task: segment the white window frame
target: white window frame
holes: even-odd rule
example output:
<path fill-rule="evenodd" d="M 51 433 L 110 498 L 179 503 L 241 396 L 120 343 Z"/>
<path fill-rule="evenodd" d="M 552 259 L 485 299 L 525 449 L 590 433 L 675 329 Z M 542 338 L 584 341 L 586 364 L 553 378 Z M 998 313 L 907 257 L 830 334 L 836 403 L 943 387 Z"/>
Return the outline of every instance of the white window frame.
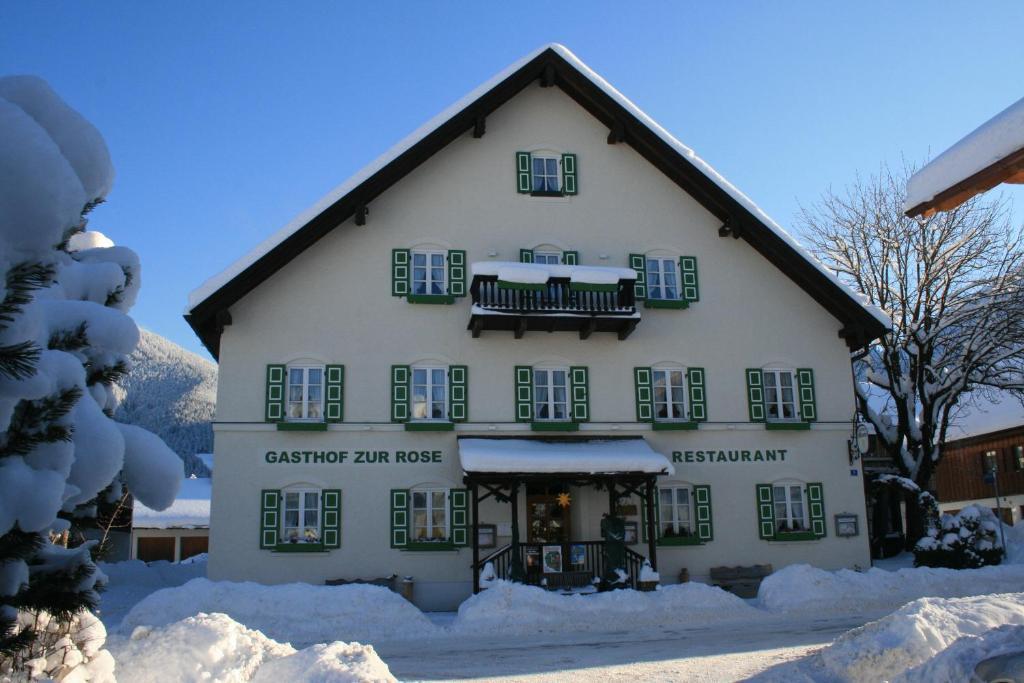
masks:
<path fill-rule="evenodd" d="M 536 193 L 562 193 L 562 160 L 560 156 L 546 153 L 531 153 L 531 192 Z M 537 182 L 538 178 L 553 179 L 555 187 L 553 190 L 548 187 L 537 188 Z M 536 161 L 544 161 L 544 173 L 538 174 L 536 171 Z M 554 161 L 554 175 L 548 173 L 548 162 Z M 546 180 L 544 185 L 551 185 Z"/>
<path fill-rule="evenodd" d="M 772 484 L 772 501 L 775 529 L 775 533 L 808 533 L 812 531 L 810 524 L 806 484 L 796 480 L 780 480 Z M 793 487 L 798 489 L 800 498 L 799 502 L 803 513 L 799 518 L 794 513 L 794 503 L 798 502 L 793 498 Z M 784 505 L 785 515 L 780 520 L 779 511 L 779 505 Z M 793 528 L 794 521 L 799 521 L 801 525 L 800 529 Z M 780 501 L 777 488 L 783 488 L 783 494 Z M 786 522 L 787 530 L 780 527 L 782 522 Z"/>
<path fill-rule="evenodd" d="M 296 544 L 310 543 L 322 543 L 323 498 L 321 489 L 305 486 L 296 486 L 283 489 L 281 493 L 281 520 L 279 534 L 281 544 L 292 544 L 289 534 L 290 529 L 296 529 Z M 298 498 L 298 526 L 294 527 L 287 526 L 288 508 L 288 494 L 296 494 Z M 316 506 L 316 527 L 311 527 L 304 524 L 306 512 L 312 509 L 306 506 L 306 496 L 309 492 L 315 494 Z M 307 535 L 307 530 L 314 528 L 314 536 Z"/>
<path fill-rule="evenodd" d="M 451 542 L 450 489 L 433 487 L 423 487 L 410 490 L 409 501 L 409 523 L 410 543 L 414 544 Z M 443 536 L 439 538 L 433 538 L 433 532 L 435 528 L 433 518 L 433 513 L 436 509 L 433 504 L 433 498 L 436 493 L 443 493 L 443 509 L 444 513 Z M 417 535 L 416 510 L 426 510 L 426 522 L 427 537 L 421 540 Z M 416 494 L 425 494 L 427 506 L 423 508 L 417 508 L 415 504 Z"/>
<path fill-rule="evenodd" d="M 540 422 L 568 422 L 572 421 L 571 379 L 569 367 L 534 367 L 532 377 L 534 420 Z M 564 373 L 565 382 L 564 387 L 564 410 L 565 417 L 554 417 L 556 406 L 562 403 L 554 399 L 555 392 L 554 373 L 559 372 Z M 549 417 L 539 417 L 540 413 L 539 407 L 542 402 L 538 400 L 539 388 L 544 388 L 547 393 L 547 400 L 542 403 L 547 406 Z M 547 373 L 547 382 L 543 384 L 538 384 L 538 373 Z"/>
<path fill-rule="evenodd" d="M 541 250 L 534 250 L 533 253 L 534 263 L 550 265 L 561 265 L 563 257 L 563 253 L 559 251 Z M 554 261 L 546 261 L 551 258 L 554 258 Z"/>
<path fill-rule="evenodd" d="M 448 251 L 432 249 L 410 249 L 410 273 L 409 286 L 411 295 L 422 296 L 442 296 L 448 294 L 448 270 Z M 416 276 L 416 256 L 425 256 L 425 280 L 423 280 L 425 292 L 416 292 L 417 281 Z M 431 265 L 432 256 L 441 256 L 441 267 L 440 292 L 432 292 L 432 285 L 439 283 L 432 278 L 432 271 L 435 266 Z"/>
<path fill-rule="evenodd" d="M 762 368 L 762 381 L 764 394 L 765 414 L 765 419 L 770 422 L 797 422 L 801 420 L 797 372 L 794 368 L 778 367 Z M 788 402 L 782 399 L 782 389 L 781 378 L 783 374 L 788 374 L 791 379 L 790 389 L 792 400 Z M 769 388 L 775 389 L 777 400 L 773 403 L 778 412 L 778 417 L 771 417 L 771 408 L 773 404 L 769 399 Z M 784 406 L 791 403 L 793 417 L 783 417 Z M 769 387 L 768 380 L 769 375 L 776 381 L 773 387 Z"/>
<path fill-rule="evenodd" d="M 658 486 L 658 504 L 659 508 L 658 533 L 660 538 L 683 538 L 696 537 L 697 533 L 695 521 L 695 514 L 693 490 L 692 485 L 680 483 Z M 678 501 L 677 491 L 685 491 L 687 500 L 685 507 L 688 517 L 685 521 L 687 534 L 680 534 L 681 525 L 684 521 L 679 513 L 683 506 Z M 662 498 L 662 491 L 671 491 L 671 516 L 667 520 L 664 512 Z M 673 535 L 667 535 L 664 528 L 666 524 L 672 524 Z"/>
<path fill-rule="evenodd" d="M 324 421 L 326 370 L 324 365 L 308 364 L 296 364 L 286 366 L 285 413 L 285 420 L 289 422 L 320 422 Z M 291 415 L 292 404 L 298 403 L 291 399 L 291 390 L 293 386 L 292 377 L 292 370 L 302 371 L 302 399 L 297 402 L 302 404 L 302 414 L 299 418 Z M 320 374 L 320 382 L 319 417 L 310 416 L 309 406 L 316 403 L 309 398 L 310 388 L 309 375 L 311 370 L 318 370 Z"/>
<path fill-rule="evenodd" d="M 449 366 L 426 365 L 413 365 L 410 370 L 410 395 L 409 419 L 413 422 L 442 422 L 450 420 L 449 389 Z M 440 371 L 442 375 L 443 399 L 443 416 L 439 418 L 431 417 L 433 405 L 432 391 L 437 385 L 432 382 L 433 371 Z M 416 392 L 417 386 L 426 386 L 426 393 L 425 397 L 427 408 L 427 417 L 416 417 Z M 416 372 L 426 372 L 426 384 L 420 384 L 416 382 Z"/>
<path fill-rule="evenodd" d="M 679 269 L 679 257 L 673 256 L 645 255 L 645 266 L 647 289 L 646 299 L 672 301 L 681 300 L 682 296 L 681 281 L 681 275 Z M 671 297 L 667 296 L 665 279 L 665 275 L 671 275 L 674 280 L 675 295 Z M 652 271 L 651 266 L 651 260 L 657 262 L 657 268 Z"/>
<path fill-rule="evenodd" d="M 674 366 L 668 367 L 652 367 L 651 372 L 651 398 L 653 413 L 653 419 L 658 422 L 686 422 L 689 418 L 689 408 L 687 378 L 686 368 Z M 671 391 L 676 385 L 671 382 L 671 374 L 676 372 L 680 373 L 680 382 L 678 386 L 682 393 L 682 415 L 678 417 L 659 417 L 659 402 L 657 398 L 657 380 L 660 375 L 665 378 L 666 385 L 665 401 L 660 403 L 666 407 L 666 411 L 675 402 L 671 400 Z"/>

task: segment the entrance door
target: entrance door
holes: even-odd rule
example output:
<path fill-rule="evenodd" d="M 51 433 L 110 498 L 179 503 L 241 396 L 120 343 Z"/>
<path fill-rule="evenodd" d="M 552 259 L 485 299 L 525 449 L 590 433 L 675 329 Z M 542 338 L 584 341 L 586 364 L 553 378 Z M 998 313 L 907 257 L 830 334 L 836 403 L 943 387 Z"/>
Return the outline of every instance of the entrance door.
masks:
<path fill-rule="evenodd" d="M 527 494 L 527 542 L 531 543 L 554 544 L 563 544 L 570 541 L 570 519 L 569 508 L 560 506 L 557 494 Z"/>

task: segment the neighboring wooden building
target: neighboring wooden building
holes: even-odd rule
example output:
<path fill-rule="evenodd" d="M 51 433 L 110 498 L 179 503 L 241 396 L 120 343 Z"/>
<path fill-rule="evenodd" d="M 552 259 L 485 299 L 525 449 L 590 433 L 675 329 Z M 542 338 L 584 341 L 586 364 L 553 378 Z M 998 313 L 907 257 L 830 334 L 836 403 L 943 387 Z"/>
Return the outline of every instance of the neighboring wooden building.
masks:
<path fill-rule="evenodd" d="M 943 446 L 942 457 L 934 475 L 934 482 L 940 510 L 944 512 L 955 512 L 971 504 L 976 504 L 996 510 L 995 486 L 985 474 L 994 473 L 997 479 L 1003 518 L 1006 523 L 1015 524 L 1024 519 L 1024 424 L 1012 428 L 996 431 L 948 442 Z"/>
<path fill-rule="evenodd" d="M 184 480 L 177 498 L 166 510 L 158 511 L 148 508 L 135 500 L 133 509 L 130 554 L 130 558 L 148 562 L 162 560 L 177 562 L 208 551 L 210 504 L 212 482 L 210 478 L 189 478 Z"/>

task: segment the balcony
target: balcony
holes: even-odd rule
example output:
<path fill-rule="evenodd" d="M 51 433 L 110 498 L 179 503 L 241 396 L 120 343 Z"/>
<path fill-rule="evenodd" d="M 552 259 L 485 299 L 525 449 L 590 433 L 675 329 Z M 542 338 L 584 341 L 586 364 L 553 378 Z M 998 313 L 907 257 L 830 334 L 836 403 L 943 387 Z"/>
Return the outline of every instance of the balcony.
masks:
<path fill-rule="evenodd" d="M 528 331 L 576 331 L 581 339 L 587 339 L 593 332 L 613 332 L 621 339 L 626 339 L 641 320 L 636 305 L 634 287 L 635 271 L 620 268 L 491 262 L 472 263 L 472 283 L 470 289 L 472 300 L 471 317 L 468 328 L 475 339 L 485 330 L 512 331 L 518 340 Z"/>

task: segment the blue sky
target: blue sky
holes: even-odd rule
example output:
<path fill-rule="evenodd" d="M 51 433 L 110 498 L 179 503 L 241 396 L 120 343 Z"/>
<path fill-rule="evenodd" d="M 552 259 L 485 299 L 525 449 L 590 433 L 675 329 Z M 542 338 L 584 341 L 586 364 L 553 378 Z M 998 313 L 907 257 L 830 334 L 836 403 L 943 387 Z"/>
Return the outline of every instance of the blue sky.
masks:
<path fill-rule="evenodd" d="M 181 317 L 187 293 L 453 101 L 524 54 L 547 42 L 560 41 L 788 227 L 802 204 L 812 203 L 827 187 L 842 188 L 859 172 L 872 173 L 883 162 L 919 161 L 942 150 L 1023 95 L 1018 84 L 1024 69 L 1024 3 L 870 2 L 603 3 L 355 2 L 39 2 L 0 5 L 0 73 L 37 73 L 101 129 L 110 147 L 119 176 L 107 204 L 95 212 L 90 226 L 139 251 L 143 264 L 143 290 L 133 314 L 139 323 L 197 352 L 202 348 Z M 1010 192 L 1018 219 L 1024 216 L 1024 191 Z"/>

